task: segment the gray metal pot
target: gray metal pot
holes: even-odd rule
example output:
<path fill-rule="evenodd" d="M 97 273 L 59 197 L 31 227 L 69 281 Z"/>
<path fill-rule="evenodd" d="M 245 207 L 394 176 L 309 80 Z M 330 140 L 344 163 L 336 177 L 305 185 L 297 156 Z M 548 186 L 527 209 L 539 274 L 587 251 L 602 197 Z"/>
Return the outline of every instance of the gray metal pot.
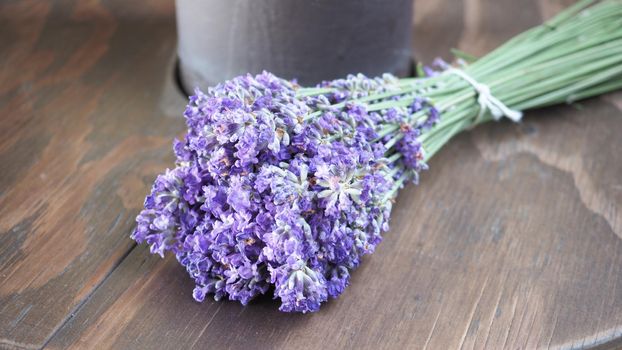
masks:
<path fill-rule="evenodd" d="M 191 91 L 195 86 L 206 87 L 247 72 L 255 74 L 267 70 L 287 79 L 295 78 L 303 85 L 310 85 L 324 80 L 342 77 L 350 73 L 363 73 L 372 77 L 388 71 L 401 76 L 409 74 L 411 62 L 412 0 L 190 0 L 177 0 L 178 51 L 182 84 L 187 91 Z"/>

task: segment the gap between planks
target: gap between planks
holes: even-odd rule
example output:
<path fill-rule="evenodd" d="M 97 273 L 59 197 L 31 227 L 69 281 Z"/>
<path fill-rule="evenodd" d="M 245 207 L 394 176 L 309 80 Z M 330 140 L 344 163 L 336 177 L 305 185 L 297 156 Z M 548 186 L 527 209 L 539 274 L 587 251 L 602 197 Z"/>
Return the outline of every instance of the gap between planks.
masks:
<path fill-rule="evenodd" d="M 96 291 L 100 288 L 125 260 L 130 254 L 138 245 L 137 243 L 133 242 L 129 249 L 115 262 L 110 270 L 106 274 L 84 298 L 73 308 L 50 334 L 44 342 L 40 349 L 45 349 L 49 343 L 58 333 L 62 329 L 72 320 L 74 316 L 78 314 L 84 305 L 89 301 Z"/>

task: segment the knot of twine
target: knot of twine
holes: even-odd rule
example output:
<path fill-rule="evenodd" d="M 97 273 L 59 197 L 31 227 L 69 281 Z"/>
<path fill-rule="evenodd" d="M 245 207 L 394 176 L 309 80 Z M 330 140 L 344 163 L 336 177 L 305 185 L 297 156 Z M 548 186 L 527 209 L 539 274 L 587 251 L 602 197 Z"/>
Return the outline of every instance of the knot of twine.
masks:
<path fill-rule="evenodd" d="M 444 73 L 449 74 L 454 74 L 460 77 L 471 85 L 478 94 L 478 102 L 480 106 L 479 113 L 476 120 L 480 120 L 487 111 L 490 111 L 494 120 L 499 120 L 504 116 L 515 122 L 519 122 L 523 115 L 521 111 L 511 109 L 498 99 L 491 94 L 490 88 L 486 85 L 478 82 L 461 69 L 451 67 L 453 68 L 446 69 Z"/>

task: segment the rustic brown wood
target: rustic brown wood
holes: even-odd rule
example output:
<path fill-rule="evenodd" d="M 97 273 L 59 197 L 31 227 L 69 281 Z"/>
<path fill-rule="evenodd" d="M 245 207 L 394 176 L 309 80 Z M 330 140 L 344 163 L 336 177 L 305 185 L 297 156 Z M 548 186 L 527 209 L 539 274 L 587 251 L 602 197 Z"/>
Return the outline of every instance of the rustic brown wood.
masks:
<path fill-rule="evenodd" d="M 171 136 L 184 129 L 177 118 L 166 118 L 158 106 L 161 90 L 170 79 L 169 63 L 175 43 L 171 1 L 150 2 L 146 5 L 116 4 L 114 10 L 98 2 L 48 2 L 19 0 L 0 3 L 0 240 L 0 347 L 35 348 L 42 346 L 117 265 L 133 245 L 127 236 L 154 173 L 170 163 Z"/>
<path fill-rule="evenodd" d="M 172 73 L 175 39 L 172 2 L 67 2 L 7 1 L 0 3 L 0 192 L 0 348 L 149 348 L 431 348 L 614 348 L 622 346 L 622 142 L 622 92 L 582 103 L 580 107 L 557 107 L 528 113 L 523 124 L 493 123 L 458 136 L 433 159 L 419 187 L 409 186 L 401 193 L 393 214 L 392 228 L 375 253 L 354 274 L 347 292 L 311 316 L 278 313 L 277 303 L 266 296 L 246 307 L 230 302 L 192 302 L 192 284 L 173 257 L 162 259 L 149 255 L 145 246 L 134 247 L 128 237 L 134 218 L 155 174 L 171 164 L 170 141 L 184 129 L 179 115 L 185 103 L 174 88 Z M 415 53 L 426 62 L 438 55 L 448 57 L 449 46 L 480 55 L 522 30 L 555 13 L 568 3 L 550 0 L 513 1 L 509 0 L 416 0 Z"/>

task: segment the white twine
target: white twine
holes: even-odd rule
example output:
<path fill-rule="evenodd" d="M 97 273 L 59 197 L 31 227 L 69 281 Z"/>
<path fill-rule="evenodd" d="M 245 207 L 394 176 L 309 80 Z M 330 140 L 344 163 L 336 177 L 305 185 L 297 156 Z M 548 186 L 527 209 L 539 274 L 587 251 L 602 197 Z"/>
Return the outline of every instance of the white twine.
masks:
<path fill-rule="evenodd" d="M 447 74 L 454 74 L 460 77 L 471 85 L 476 91 L 478 95 L 478 102 L 480 105 L 479 113 L 477 118 L 478 120 L 489 110 L 493 116 L 494 120 L 498 120 L 505 116 L 515 122 L 519 122 L 523 115 L 521 111 L 511 109 L 498 99 L 491 94 L 490 88 L 486 85 L 478 82 L 461 69 L 451 67 L 443 72 Z"/>

